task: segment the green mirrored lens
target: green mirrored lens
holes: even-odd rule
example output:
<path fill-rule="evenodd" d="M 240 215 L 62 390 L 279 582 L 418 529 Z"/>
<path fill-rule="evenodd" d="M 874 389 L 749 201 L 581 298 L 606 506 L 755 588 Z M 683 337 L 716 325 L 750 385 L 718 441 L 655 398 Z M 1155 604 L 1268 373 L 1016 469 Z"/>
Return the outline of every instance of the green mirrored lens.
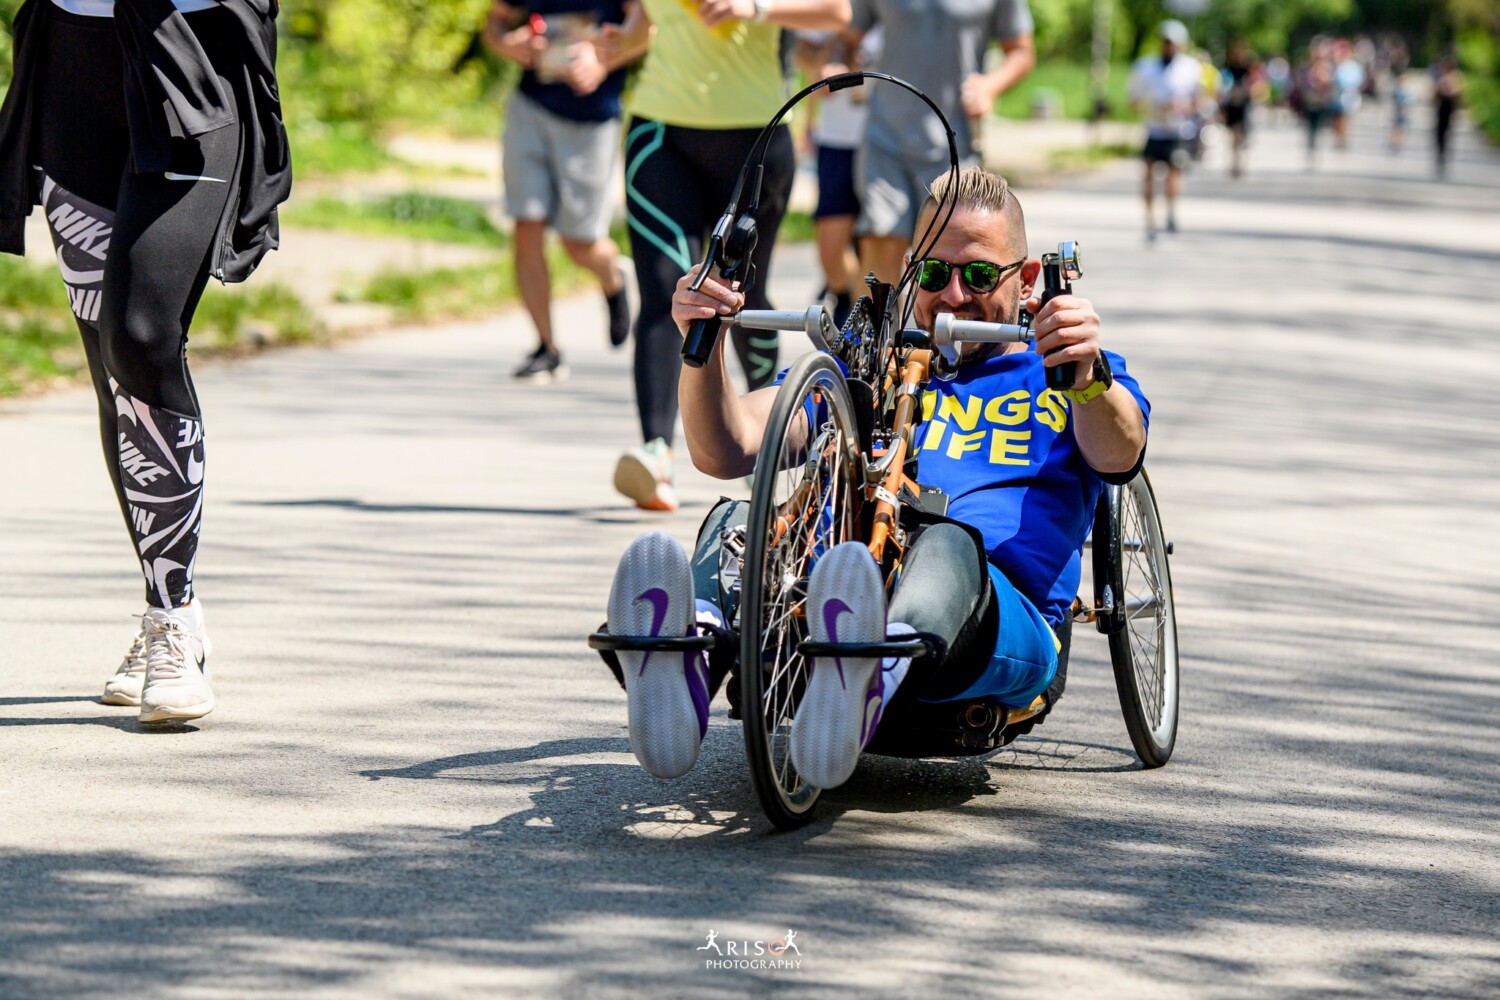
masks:
<path fill-rule="evenodd" d="M 987 261 L 974 261 L 964 266 L 963 275 L 965 281 L 973 291 L 983 293 L 993 290 L 998 284 L 1001 272 L 1000 266 Z"/>
<path fill-rule="evenodd" d="M 950 279 L 952 268 L 948 263 L 940 260 L 929 258 L 919 263 L 918 284 L 923 290 L 931 292 L 941 292 L 947 285 Z"/>

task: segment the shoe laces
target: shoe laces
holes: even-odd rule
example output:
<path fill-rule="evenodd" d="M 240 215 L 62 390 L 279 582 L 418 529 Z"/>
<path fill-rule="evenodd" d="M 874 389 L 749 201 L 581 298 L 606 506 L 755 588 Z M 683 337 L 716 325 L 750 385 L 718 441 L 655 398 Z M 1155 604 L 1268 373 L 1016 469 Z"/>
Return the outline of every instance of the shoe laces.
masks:
<path fill-rule="evenodd" d="M 135 674 L 144 672 L 147 668 L 147 642 L 146 631 L 144 623 L 133 639 L 120 668 L 117 672 L 123 674 Z"/>
<path fill-rule="evenodd" d="M 154 679 L 173 679 L 182 677 L 187 669 L 188 655 L 186 644 L 190 634 L 172 618 L 154 618 L 144 617 L 143 622 L 143 635 L 148 675 Z"/>

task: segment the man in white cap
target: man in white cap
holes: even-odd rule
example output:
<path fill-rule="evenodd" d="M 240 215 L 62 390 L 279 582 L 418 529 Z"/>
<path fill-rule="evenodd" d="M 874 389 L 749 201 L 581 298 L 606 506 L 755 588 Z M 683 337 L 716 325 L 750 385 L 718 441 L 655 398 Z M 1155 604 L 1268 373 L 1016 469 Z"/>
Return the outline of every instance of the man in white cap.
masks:
<path fill-rule="evenodd" d="M 1147 114 L 1147 137 L 1143 153 L 1145 168 L 1143 189 L 1147 222 L 1147 239 L 1155 241 L 1157 230 L 1153 208 L 1156 164 L 1164 164 L 1166 168 L 1166 230 L 1176 232 L 1176 201 L 1181 188 L 1183 166 L 1187 159 L 1184 141 L 1191 139 L 1195 127 L 1193 114 L 1202 92 L 1202 66 L 1185 52 L 1189 39 L 1187 28 L 1178 20 L 1168 19 L 1159 25 L 1160 55 L 1139 58 L 1134 67 L 1129 86 L 1130 106 Z"/>

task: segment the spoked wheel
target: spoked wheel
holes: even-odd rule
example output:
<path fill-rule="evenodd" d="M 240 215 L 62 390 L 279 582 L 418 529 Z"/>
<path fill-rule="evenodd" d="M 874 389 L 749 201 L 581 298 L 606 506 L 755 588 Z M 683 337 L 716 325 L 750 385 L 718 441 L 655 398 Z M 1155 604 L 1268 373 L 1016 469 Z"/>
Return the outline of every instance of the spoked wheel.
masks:
<path fill-rule="evenodd" d="M 1153 491 L 1144 470 L 1127 484 L 1109 488 L 1095 524 L 1094 549 L 1096 580 L 1102 580 L 1100 607 L 1109 612 L 1108 629 L 1110 652 L 1123 714 L 1131 741 L 1146 768 L 1163 766 L 1173 753 L 1178 722 L 1179 666 L 1174 601 L 1168 561 L 1168 545 L 1164 538 Z"/>
<path fill-rule="evenodd" d="M 852 405 L 840 371 L 826 354 L 807 354 L 792 367 L 773 405 L 757 462 L 746 531 L 746 551 L 741 580 L 741 706 L 750 776 L 762 807 L 775 826 L 790 830 L 808 822 L 819 792 L 797 773 L 790 759 L 790 732 L 796 708 L 808 680 L 808 665 L 797 649 L 808 633 L 805 609 L 807 584 L 815 560 L 834 545 L 858 537 L 864 468 Z"/>

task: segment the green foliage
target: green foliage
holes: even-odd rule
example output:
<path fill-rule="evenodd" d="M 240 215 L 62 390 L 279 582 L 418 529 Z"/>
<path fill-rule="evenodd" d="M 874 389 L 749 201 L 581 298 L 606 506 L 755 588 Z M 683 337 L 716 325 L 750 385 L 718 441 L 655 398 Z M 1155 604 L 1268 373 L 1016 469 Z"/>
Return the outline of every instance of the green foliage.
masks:
<path fill-rule="evenodd" d="M 0 97 L 2 97 L 10 79 L 12 68 L 12 38 L 10 30 L 15 14 L 24 0 L 0 0 Z"/>
<path fill-rule="evenodd" d="M 304 175 L 376 170 L 392 162 L 378 140 L 393 124 L 417 122 L 458 126 L 460 132 L 495 131 L 497 92 L 515 72 L 487 58 L 474 58 L 476 36 L 489 5 L 487 0 L 284 0 L 280 22 L 281 42 L 278 71 L 294 160 Z"/>
<path fill-rule="evenodd" d="M 300 176 L 352 173 L 372 173 L 393 164 L 395 160 L 373 133 L 363 124 L 353 121 L 325 122 L 307 113 L 290 113 L 286 122 L 295 173 Z"/>
<path fill-rule="evenodd" d="M 1469 106 L 1471 117 L 1495 144 L 1500 144 L 1500 44 L 1495 33 L 1475 26 L 1463 32 L 1459 37 L 1457 51 L 1466 79 L 1464 98 Z"/>
<path fill-rule="evenodd" d="M 323 328 L 315 313 L 290 289 L 280 284 L 222 286 L 211 283 L 202 299 L 193 320 L 190 344 L 197 352 L 238 352 L 256 348 L 272 342 L 293 343 L 314 341 L 322 335 Z"/>
<path fill-rule="evenodd" d="M 1090 68 L 1086 62 L 1042 61 L 1029 75 L 997 102 L 996 113 L 1005 118 L 1024 119 L 1032 117 L 1034 105 L 1038 99 L 1062 101 L 1062 118 L 1089 119 L 1092 109 Z M 1125 64 L 1111 66 L 1106 85 L 1106 95 L 1113 118 L 1129 117 L 1127 95 L 1130 66 Z"/>
<path fill-rule="evenodd" d="M 64 381 L 86 378 L 84 354 L 61 280 L 53 268 L 35 266 L 17 257 L 0 256 L 0 396 L 9 396 Z M 294 293 L 279 285 L 209 286 L 194 318 L 189 346 L 195 355 L 245 352 L 272 342 L 298 342 L 316 339 L 323 331 L 315 315 Z"/>
<path fill-rule="evenodd" d="M 1103 163 L 1120 158 L 1137 156 L 1141 148 L 1137 145 L 1123 145 L 1111 144 L 1064 148 L 1053 150 L 1048 156 L 1049 169 L 1053 171 L 1082 171 L 1091 169 Z"/>
<path fill-rule="evenodd" d="M 61 280 L 54 270 L 31 265 L 16 257 L 0 256 L 0 396 L 12 396 L 36 386 L 76 377 L 83 369 L 85 360 Z"/>
<path fill-rule="evenodd" d="M 30 265 L 19 257 L 0 255 L 0 313 L 38 310 L 67 311 L 68 305 L 64 287 L 57 273 L 52 269 Z"/>
<path fill-rule="evenodd" d="M 1044 66 L 1057 58 L 1072 62 L 1087 61 L 1090 55 L 1093 25 L 1093 0 L 1053 0 L 1049 2 L 1031 4 L 1030 8 L 1035 22 L 1035 38 L 1040 66 Z"/>
<path fill-rule="evenodd" d="M 492 310 L 518 298 L 512 270 L 508 261 L 495 263 L 415 272 L 396 269 L 384 271 L 371 280 L 362 297 L 365 301 L 390 306 L 401 319 L 425 319 L 471 315 Z M 558 285 L 558 275 L 554 269 L 554 287 Z"/>
<path fill-rule="evenodd" d="M 481 206 L 471 201 L 415 192 L 409 192 L 372 201 L 355 200 L 324 196 L 296 203 L 284 214 L 287 224 L 326 229 L 338 229 L 376 235 L 495 247 L 507 246 L 510 240 L 490 222 Z"/>

